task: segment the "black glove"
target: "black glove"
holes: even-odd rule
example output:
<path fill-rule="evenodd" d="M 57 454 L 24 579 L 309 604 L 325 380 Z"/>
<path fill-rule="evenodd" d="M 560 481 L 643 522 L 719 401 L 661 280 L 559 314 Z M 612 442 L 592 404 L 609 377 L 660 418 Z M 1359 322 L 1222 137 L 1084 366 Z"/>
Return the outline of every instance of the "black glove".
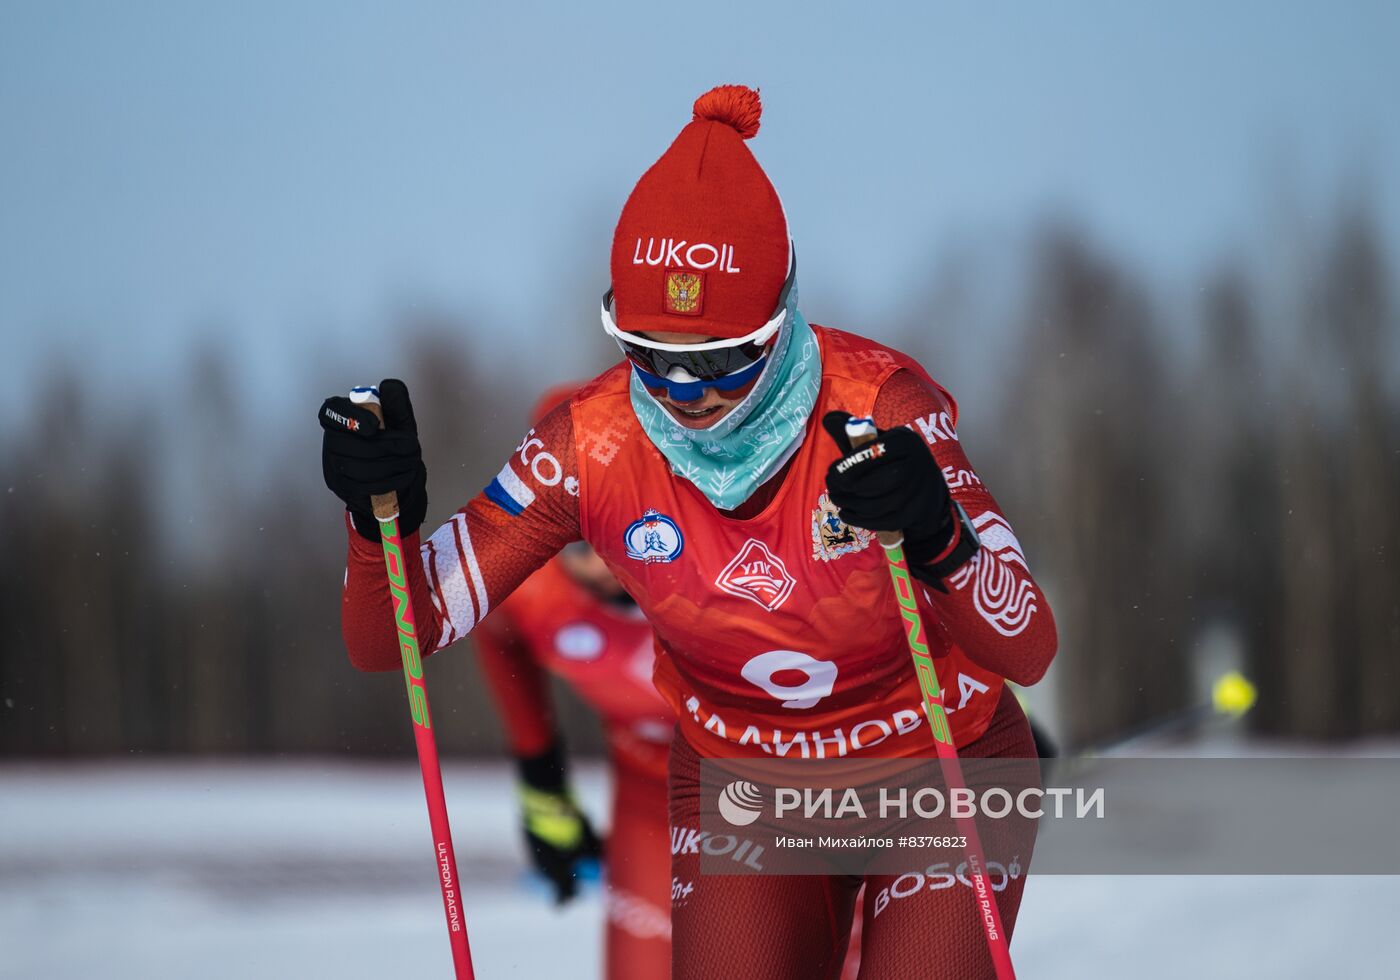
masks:
<path fill-rule="evenodd" d="M 371 410 L 341 395 L 325 399 L 318 415 L 323 431 L 323 474 L 327 486 L 346 504 L 357 532 L 377 544 L 381 539 L 378 523 L 373 514 L 370 496 L 394 491 L 398 494 L 399 512 L 398 524 L 400 536 L 406 538 L 422 525 L 427 509 L 426 474 L 413 411 L 406 384 L 396 379 L 385 379 L 377 389 L 385 423 L 383 430 Z"/>
<path fill-rule="evenodd" d="M 874 531 L 898 531 L 904 533 L 904 550 L 911 572 L 938 556 L 951 541 L 956 529 L 949 490 L 926 441 L 907 427 L 879 431 L 874 442 L 853 451 L 845 426 L 852 417 L 848 412 L 832 411 L 823 416 L 823 424 L 844 455 L 829 467 L 827 474 L 828 493 L 844 523 Z"/>
<path fill-rule="evenodd" d="M 564 761 L 560 749 L 556 746 L 537 756 L 517 759 L 520 780 L 519 791 L 522 815 L 522 827 L 534 866 L 554 887 L 557 904 L 563 904 L 576 895 L 580 861 L 600 860 L 603 846 L 586 817 L 578 807 L 567 785 Z"/>

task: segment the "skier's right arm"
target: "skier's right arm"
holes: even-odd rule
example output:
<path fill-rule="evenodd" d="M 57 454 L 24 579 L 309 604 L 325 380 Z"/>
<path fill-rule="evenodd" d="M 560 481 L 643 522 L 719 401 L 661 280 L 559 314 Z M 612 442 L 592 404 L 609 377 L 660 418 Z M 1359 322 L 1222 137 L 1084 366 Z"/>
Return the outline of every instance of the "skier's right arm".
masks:
<path fill-rule="evenodd" d="M 343 398 L 326 399 L 320 417 L 324 429 L 323 464 L 327 485 L 347 504 L 349 544 L 342 604 L 342 631 L 352 664 L 367 671 L 400 669 L 401 662 L 377 525 L 369 509 L 369 495 L 395 490 L 400 496 L 400 531 L 406 554 L 419 549 L 423 561 L 405 563 L 418 626 L 420 650 L 426 655 L 469 633 L 488 611 L 567 543 L 579 538 L 578 499 L 567 491 L 576 486 L 573 435 L 569 405 L 560 405 L 534 428 L 491 484 L 427 539 L 421 540 L 417 530 L 426 512 L 426 476 L 406 391 L 398 381 L 380 385 L 387 430 L 381 433 L 369 412 Z M 411 509 L 421 495 L 421 509 Z"/>

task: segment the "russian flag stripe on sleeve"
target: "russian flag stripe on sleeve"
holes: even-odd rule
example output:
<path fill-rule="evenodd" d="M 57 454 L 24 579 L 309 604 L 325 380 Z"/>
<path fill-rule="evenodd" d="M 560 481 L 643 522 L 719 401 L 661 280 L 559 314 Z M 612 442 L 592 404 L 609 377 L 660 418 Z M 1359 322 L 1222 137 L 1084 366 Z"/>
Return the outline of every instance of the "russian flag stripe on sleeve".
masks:
<path fill-rule="evenodd" d="M 512 516 L 517 516 L 534 502 L 535 494 L 514 472 L 508 462 L 487 487 L 484 492 L 486 496 Z"/>

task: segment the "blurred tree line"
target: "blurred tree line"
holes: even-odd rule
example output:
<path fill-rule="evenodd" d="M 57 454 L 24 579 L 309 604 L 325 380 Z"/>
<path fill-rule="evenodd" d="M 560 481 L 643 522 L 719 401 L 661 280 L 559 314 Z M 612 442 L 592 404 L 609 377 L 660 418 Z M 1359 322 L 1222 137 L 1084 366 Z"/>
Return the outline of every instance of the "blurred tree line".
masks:
<path fill-rule="evenodd" d="M 920 357 L 967 402 L 995 410 L 964 421 L 964 442 L 1016 526 L 1059 619 L 1062 651 L 1053 670 L 1062 738 L 1072 745 L 1090 743 L 1193 703 L 1192 677 L 1207 637 L 1228 637 L 1261 690 L 1252 725 L 1263 732 L 1333 739 L 1400 730 L 1400 415 L 1393 385 L 1397 311 L 1386 272 L 1393 264 L 1364 207 L 1353 207 L 1303 250 L 1298 274 L 1261 280 L 1226 264 L 1196 297 L 1160 296 L 1142 276 L 1065 225 L 1049 224 L 1034 241 L 1011 323 L 984 323 L 985 313 L 922 314 L 895 337 L 851 323 Z M 353 375 L 328 364 L 313 367 L 300 413 L 272 433 L 239 426 L 227 356 L 206 345 L 159 407 L 116 402 L 70 364 L 48 377 L 32 424 L 0 442 L 0 544 L 0 754 L 411 752 L 401 676 L 356 674 L 339 640 L 338 598 L 345 543 L 335 504 L 320 483 L 316 405 Z M 472 365 L 465 328 L 447 318 L 418 317 L 398 325 L 406 360 L 393 371 L 410 381 L 430 469 L 430 525 L 486 483 L 520 435 L 533 392 L 522 379 Z M 496 753 L 502 741 L 466 642 L 431 661 L 430 686 L 443 751 Z M 970 393 L 936 365 L 947 347 L 1000 331 L 1008 338 L 991 382 Z M 562 691 L 564 722 L 576 749 L 597 748 L 596 727 Z M 612 359 L 601 342 L 592 369 Z"/>

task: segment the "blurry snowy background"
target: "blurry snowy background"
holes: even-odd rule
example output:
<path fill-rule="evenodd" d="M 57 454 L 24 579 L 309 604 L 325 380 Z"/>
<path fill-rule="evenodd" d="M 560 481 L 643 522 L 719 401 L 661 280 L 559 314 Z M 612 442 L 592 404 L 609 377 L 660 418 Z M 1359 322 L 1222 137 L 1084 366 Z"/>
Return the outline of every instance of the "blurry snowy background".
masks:
<path fill-rule="evenodd" d="M 344 533 L 321 479 L 315 409 L 324 395 L 393 374 L 411 383 L 429 460 L 432 522 L 489 480 L 519 436 L 529 401 L 549 383 L 589 375 L 615 359 L 595 322 L 614 218 L 633 182 L 688 119 L 691 99 L 720 81 L 759 85 L 767 110 L 753 148 L 783 195 L 800 252 L 802 305 L 811 320 L 860 331 L 914 353 L 961 401 L 963 444 L 1012 517 L 1058 613 L 1063 652 L 1031 702 L 1067 749 L 1098 743 L 1191 705 L 1221 665 L 1244 667 L 1261 691 L 1242 740 L 1331 752 L 1400 733 L 1400 352 L 1400 112 L 1400 9 L 1391 4 L 861 4 L 586 5 L 42 3 L 0 2 L 0 320 L 8 376 L 0 397 L 0 774 L 0 977 L 379 976 L 447 961 L 399 679 L 355 675 L 340 650 L 337 602 Z M 1045 879 L 1031 881 L 1016 944 L 1025 977 L 1368 975 L 1388 932 L 1365 917 L 1400 900 L 1394 879 Z M 477 891 L 468 909 L 483 976 L 577 973 L 598 945 L 596 901 L 556 915 L 523 877 L 496 723 L 465 644 L 429 669 L 463 867 Z M 566 714 L 574 748 L 595 751 L 597 732 L 575 705 Z"/>

